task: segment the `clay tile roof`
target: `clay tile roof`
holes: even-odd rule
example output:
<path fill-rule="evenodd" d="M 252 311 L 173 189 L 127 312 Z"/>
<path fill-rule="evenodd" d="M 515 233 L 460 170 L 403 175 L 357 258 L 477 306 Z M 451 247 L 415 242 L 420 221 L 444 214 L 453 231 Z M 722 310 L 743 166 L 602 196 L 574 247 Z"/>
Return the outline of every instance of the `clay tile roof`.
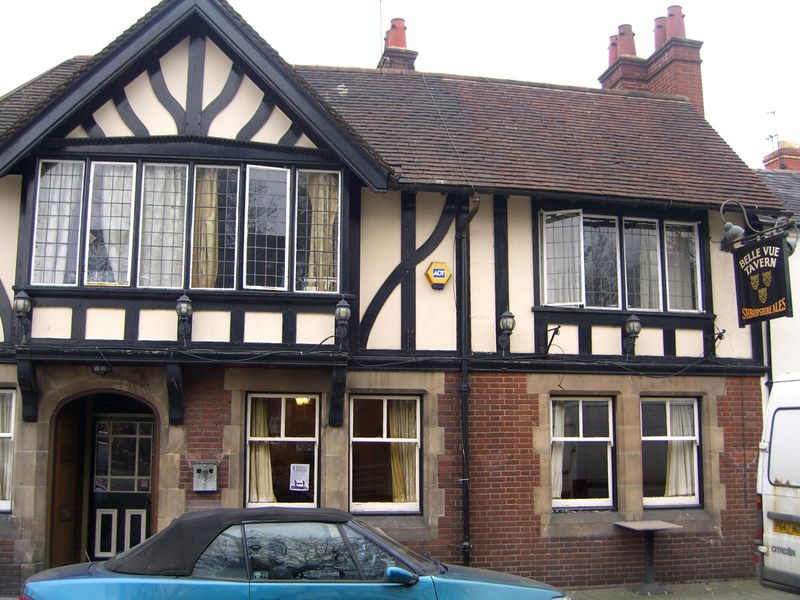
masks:
<path fill-rule="evenodd" d="M 40 109 L 78 73 L 91 61 L 93 57 L 83 56 L 78 56 L 65 61 L 12 91 L 0 97 L 0 141 L 18 128 Z"/>
<path fill-rule="evenodd" d="M 618 92 L 408 71 L 295 67 L 332 107 L 392 166 L 400 186 L 459 186 L 478 190 L 552 192 L 709 204 L 718 204 L 730 198 L 761 208 L 777 208 L 779 203 L 689 102 L 679 98 L 631 92 Z"/>
<path fill-rule="evenodd" d="M 782 170 L 771 170 L 756 170 L 758 176 L 781 202 L 786 210 L 790 212 L 796 217 L 800 217 L 800 172 L 796 171 Z"/>
<path fill-rule="evenodd" d="M 763 209 L 780 209 L 780 203 L 691 105 L 680 98 L 632 92 L 621 92 L 409 71 L 289 66 L 241 17 L 225 0 L 215 0 L 290 77 L 315 97 L 365 151 L 392 170 L 397 186 L 413 188 L 455 188 L 513 193 L 569 193 L 607 198 L 635 199 L 713 205 L 732 199 Z M 61 93 L 175 0 L 163 0 L 96 56 L 72 58 L 0 99 L 0 143 L 25 127 Z"/>

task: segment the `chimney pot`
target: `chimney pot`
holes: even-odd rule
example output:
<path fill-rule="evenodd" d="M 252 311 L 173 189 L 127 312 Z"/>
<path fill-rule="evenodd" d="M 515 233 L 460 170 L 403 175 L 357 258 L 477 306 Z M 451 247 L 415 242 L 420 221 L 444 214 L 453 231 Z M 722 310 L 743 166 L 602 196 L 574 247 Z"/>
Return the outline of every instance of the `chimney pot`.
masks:
<path fill-rule="evenodd" d="M 391 28 L 386 32 L 384 50 L 376 68 L 385 68 L 411 70 L 415 69 L 414 65 L 418 52 L 406 48 L 406 28 L 404 19 L 400 18 L 395 18 L 391 20 Z"/>
<path fill-rule="evenodd" d="M 659 50 L 664 44 L 666 41 L 666 29 L 667 17 L 659 17 L 655 19 L 654 37 L 655 35 L 655 51 Z"/>
<path fill-rule="evenodd" d="M 631 24 L 625 24 L 618 27 L 618 52 L 619 56 L 627 55 L 632 56 L 636 56 L 636 52 L 634 39 L 634 35 Z"/>
<path fill-rule="evenodd" d="M 668 16 L 666 22 L 666 39 L 675 37 L 678 38 L 686 38 L 684 15 L 682 11 L 682 7 L 678 5 L 673 5 L 668 8 Z"/>
<path fill-rule="evenodd" d="M 618 35 L 611 35 L 608 49 L 609 51 L 609 66 L 613 65 L 617 61 L 618 57 Z"/>
<path fill-rule="evenodd" d="M 387 30 L 385 38 L 385 48 L 393 47 L 398 48 L 407 48 L 406 29 L 404 19 L 400 18 L 395 18 L 391 20 L 391 26 L 389 30 Z"/>

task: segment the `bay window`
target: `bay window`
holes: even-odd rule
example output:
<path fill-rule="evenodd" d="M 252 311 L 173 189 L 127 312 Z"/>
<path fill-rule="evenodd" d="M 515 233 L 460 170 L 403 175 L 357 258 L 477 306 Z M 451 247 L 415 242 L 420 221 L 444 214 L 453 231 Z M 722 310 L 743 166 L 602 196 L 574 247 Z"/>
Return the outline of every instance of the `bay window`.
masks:
<path fill-rule="evenodd" d="M 268 289 L 287 289 L 287 265 L 286 242 L 288 238 L 289 218 L 289 170 L 248 166 L 248 181 L 246 219 L 246 274 L 245 287 Z"/>
<path fill-rule="evenodd" d="M 34 241 L 31 280 L 33 284 L 52 285 L 77 285 L 78 261 L 78 250 L 81 231 L 81 212 L 85 166 L 83 162 L 73 161 L 41 161 L 39 167 L 36 219 L 34 229 Z"/>
<path fill-rule="evenodd" d="M 2 390 L 0 393 L 0 510 L 8 511 L 11 507 L 11 494 L 12 486 L 11 482 L 12 462 L 13 407 L 14 403 L 14 392 L 7 390 Z"/>
<path fill-rule="evenodd" d="M 627 305 L 629 309 L 646 310 L 661 310 L 661 300 L 660 253 L 659 246 L 657 221 L 634 219 L 624 219 L 625 279 L 627 294 Z"/>
<path fill-rule="evenodd" d="M 685 505 L 699 505 L 698 477 L 699 465 L 698 407 L 696 399 L 673 398 L 657 399 L 642 400 L 641 409 L 642 460 L 643 497 L 644 506 Z"/>
<path fill-rule="evenodd" d="M 252 394 L 248 399 L 247 432 L 247 471 L 248 475 L 247 496 L 247 506 L 255 506 L 272 504 L 316 506 L 317 493 L 318 396 L 307 395 Z"/>
<path fill-rule="evenodd" d="M 339 291 L 341 218 L 341 177 L 339 172 L 242 165 L 235 166 L 101 161 L 41 160 L 39 166 L 30 281 L 33 285 L 139 287 L 143 288 L 228 290 L 245 289 L 335 293 Z"/>
<path fill-rule="evenodd" d="M 553 306 L 567 306 L 617 310 L 660 311 L 664 304 L 662 298 L 667 297 L 666 309 L 670 311 L 702 311 L 700 283 L 698 231 L 696 223 L 665 222 L 660 231 L 658 219 L 621 218 L 609 215 L 588 215 L 579 210 L 542 212 L 542 276 L 543 304 Z M 662 292 L 662 262 L 665 275 L 666 292 Z M 662 261 L 662 249 L 666 258 Z"/>
<path fill-rule="evenodd" d="M 186 201 L 188 178 L 188 167 L 184 165 L 145 164 L 143 175 L 140 226 L 138 283 L 140 287 L 180 288 L 183 282 L 184 242 L 186 211 Z"/>
<path fill-rule="evenodd" d="M 303 171 L 298 173 L 298 192 L 296 216 L 296 290 L 323 292 L 338 292 L 338 274 L 339 251 L 338 246 L 340 205 L 339 174 L 332 172 L 315 172 Z"/>
<path fill-rule="evenodd" d="M 351 473 L 351 509 L 355 511 L 380 512 L 416 512 L 420 510 L 419 495 L 419 455 L 420 445 L 419 398 L 399 396 L 352 396 L 351 401 L 350 429 L 351 443 L 350 461 Z"/>
<path fill-rule="evenodd" d="M 668 309 L 675 310 L 695 311 L 700 310 L 699 282 L 698 241 L 697 228 L 695 224 L 672 223 L 667 222 L 664 226 L 664 233 L 666 249 L 667 293 Z"/>
<path fill-rule="evenodd" d="M 193 210 L 191 288 L 202 288 L 235 289 L 235 279 L 237 227 L 238 187 L 238 168 L 201 166 L 195 169 L 195 189 Z"/>
<path fill-rule="evenodd" d="M 110 163 L 94 162 L 92 166 L 89 205 L 89 222 L 86 243 L 86 265 L 85 284 L 130 285 L 130 260 L 132 236 L 134 188 L 136 165 L 127 163 Z"/>
<path fill-rule="evenodd" d="M 552 399 L 551 408 L 551 472 L 552 504 L 553 508 L 592 508 L 612 506 L 613 466 L 612 454 L 613 440 L 612 404 L 610 399 L 578 398 Z"/>

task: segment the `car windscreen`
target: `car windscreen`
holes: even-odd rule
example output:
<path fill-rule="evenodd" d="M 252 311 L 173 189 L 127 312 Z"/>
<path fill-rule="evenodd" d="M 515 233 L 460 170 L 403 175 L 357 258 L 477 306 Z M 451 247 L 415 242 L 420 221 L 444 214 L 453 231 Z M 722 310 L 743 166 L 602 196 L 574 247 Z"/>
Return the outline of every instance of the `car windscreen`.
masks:
<path fill-rule="evenodd" d="M 398 542 L 386 534 L 381 530 L 357 519 L 352 519 L 351 522 L 359 528 L 364 530 L 375 540 L 395 554 L 402 560 L 411 566 L 417 573 L 424 574 L 438 573 L 445 569 L 444 565 L 436 560 L 421 554 L 409 548 Z"/>

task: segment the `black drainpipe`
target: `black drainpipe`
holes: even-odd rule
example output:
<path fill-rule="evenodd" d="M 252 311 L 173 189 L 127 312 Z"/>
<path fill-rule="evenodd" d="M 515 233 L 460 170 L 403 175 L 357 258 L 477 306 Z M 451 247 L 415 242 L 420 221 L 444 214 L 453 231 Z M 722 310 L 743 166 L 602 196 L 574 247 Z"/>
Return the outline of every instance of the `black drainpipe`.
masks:
<path fill-rule="evenodd" d="M 456 234 L 458 242 L 458 288 L 459 308 L 458 315 L 460 359 L 461 366 L 460 397 L 462 449 L 462 516 L 463 530 L 461 548 L 462 561 L 465 566 L 470 566 L 472 547 L 470 533 L 470 495 L 469 424 L 468 417 L 470 393 L 469 374 L 469 363 L 471 350 L 469 252 L 469 224 L 478 212 L 480 205 L 479 195 L 475 194 L 475 200 L 470 208 L 469 213 L 465 215 L 463 206 L 459 209 Z"/>

